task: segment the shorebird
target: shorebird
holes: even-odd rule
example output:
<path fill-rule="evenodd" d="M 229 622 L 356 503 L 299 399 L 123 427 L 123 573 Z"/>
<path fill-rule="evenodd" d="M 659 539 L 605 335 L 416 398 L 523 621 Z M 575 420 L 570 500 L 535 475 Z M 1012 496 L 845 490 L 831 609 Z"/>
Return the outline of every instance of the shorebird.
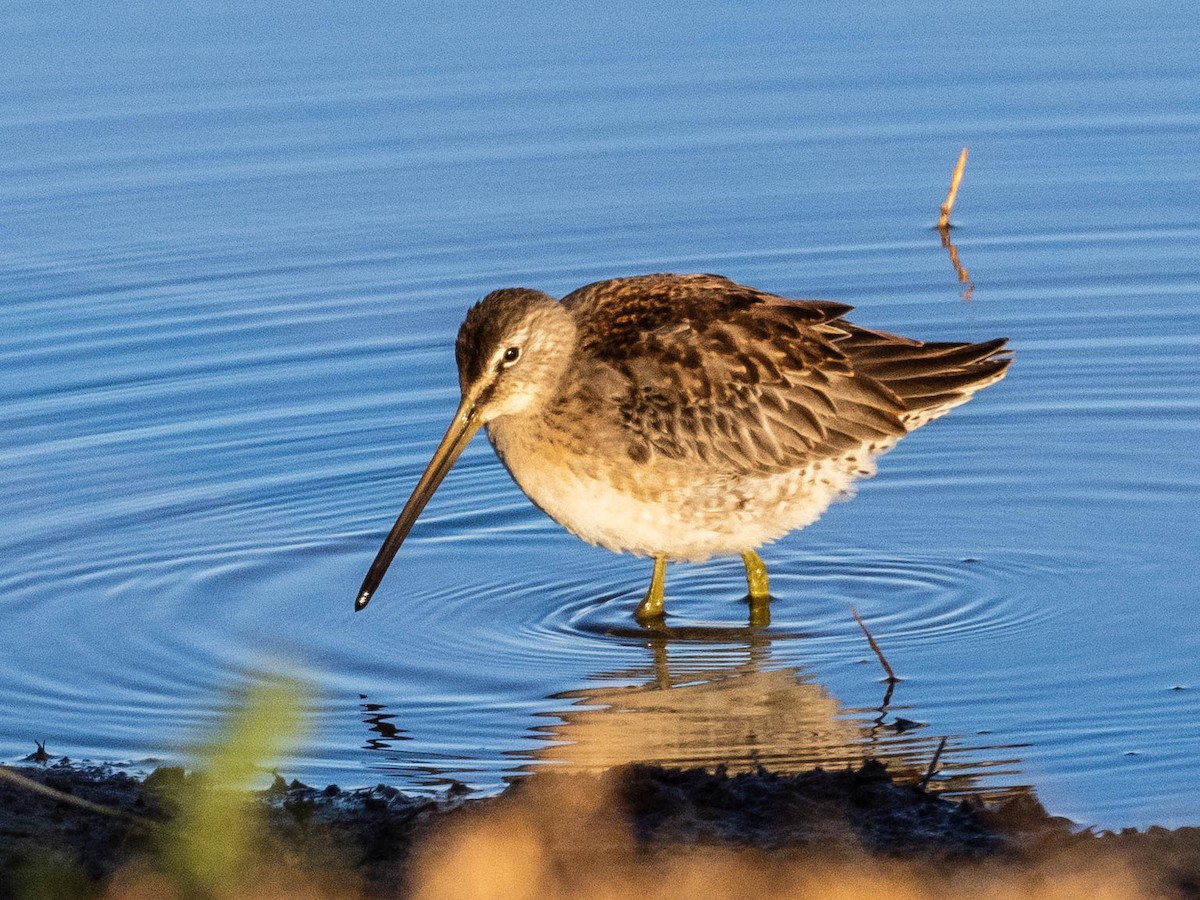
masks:
<path fill-rule="evenodd" d="M 599 281 L 557 300 L 538 290 L 511 288 L 493 291 L 469 310 L 457 335 L 456 354 L 462 402 L 366 576 L 354 606 L 364 609 L 426 503 L 478 429 L 484 427 L 497 454 L 526 495 L 553 519 L 589 543 L 654 559 L 650 586 L 634 615 L 645 626 L 663 622 L 666 561 L 701 561 L 716 555 L 740 555 L 745 565 L 752 623 L 768 621 L 769 580 L 756 549 L 816 520 L 857 478 L 873 475 L 876 458 L 909 432 L 969 400 L 976 391 L 1003 378 L 1010 361 L 1003 338 L 977 343 L 921 342 L 852 324 L 844 318 L 853 307 L 835 302 L 785 299 L 712 274 L 656 274 Z"/>

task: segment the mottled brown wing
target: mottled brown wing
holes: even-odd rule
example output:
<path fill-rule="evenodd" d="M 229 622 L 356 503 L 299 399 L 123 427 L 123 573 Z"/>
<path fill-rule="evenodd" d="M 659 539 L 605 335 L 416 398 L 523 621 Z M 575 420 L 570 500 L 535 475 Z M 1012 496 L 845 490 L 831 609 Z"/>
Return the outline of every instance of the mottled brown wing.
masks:
<path fill-rule="evenodd" d="M 659 456 L 674 460 L 701 460 L 721 471 L 768 473 L 792 469 L 866 445 L 887 446 L 904 433 L 904 402 L 878 380 L 856 372 L 852 361 L 836 344 L 847 335 L 840 317 L 851 308 L 836 303 L 789 301 L 710 275 L 654 275 L 596 283 L 563 298 L 581 326 L 578 351 L 615 377 L 601 378 L 617 407 L 632 461 L 642 463 Z"/>

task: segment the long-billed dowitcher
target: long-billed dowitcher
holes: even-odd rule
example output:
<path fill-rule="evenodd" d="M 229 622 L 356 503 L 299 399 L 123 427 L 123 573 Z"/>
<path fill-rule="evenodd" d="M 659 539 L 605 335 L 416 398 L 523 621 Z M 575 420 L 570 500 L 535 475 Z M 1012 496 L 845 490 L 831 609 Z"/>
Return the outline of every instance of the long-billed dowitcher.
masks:
<path fill-rule="evenodd" d="M 874 474 L 874 459 L 909 432 L 970 399 L 976 391 L 1002 378 L 1010 362 L 1002 338 L 981 343 L 924 343 L 854 325 L 843 318 L 852 308 L 835 302 L 787 300 L 713 275 L 658 274 L 593 282 L 558 300 L 537 290 L 514 288 L 493 291 L 468 311 L 455 345 L 462 398 L 454 418 L 367 574 L 355 604 L 365 608 L 391 561 L 433 492 L 481 425 L 515 481 L 538 507 L 586 542 L 655 559 L 651 585 L 634 616 L 645 625 L 662 619 L 666 560 L 701 561 L 717 554 L 740 554 L 745 564 L 753 620 L 764 621 L 769 592 L 767 570 L 755 549 L 813 521 L 857 478 Z"/>

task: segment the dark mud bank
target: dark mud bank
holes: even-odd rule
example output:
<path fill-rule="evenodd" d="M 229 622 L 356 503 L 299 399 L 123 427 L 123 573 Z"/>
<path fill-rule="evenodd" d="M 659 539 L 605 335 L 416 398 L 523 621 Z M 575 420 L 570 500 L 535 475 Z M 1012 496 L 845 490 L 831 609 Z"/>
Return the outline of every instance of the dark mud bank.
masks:
<path fill-rule="evenodd" d="M 441 896 L 439 874 L 474 869 L 484 894 L 458 883 L 466 896 L 509 896 L 502 883 L 489 895 L 489 866 L 519 867 L 539 895 L 588 896 L 589 873 L 603 872 L 609 888 L 634 864 L 641 880 L 660 868 L 665 879 L 683 861 L 694 870 L 699 861 L 712 868 L 752 860 L 755 874 L 774 871 L 785 884 L 791 867 L 802 863 L 805 873 L 844 865 L 875 873 L 902 872 L 907 885 L 958 878 L 1014 878 L 1025 872 L 1056 880 L 1064 897 L 1075 874 L 1111 871 L 1126 886 L 1114 896 L 1200 898 L 1200 828 L 1097 833 L 1047 813 L 1033 795 L 1019 796 L 996 807 L 944 799 L 915 785 L 896 784 L 881 763 L 867 763 L 859 769 L 784 776 L 765 771 L 737 774 L 633 765 L 595 776 L 542 773 L 522 779 L 496 797 L 472 798 L 465 788 L 453 787 L 437 798 L 409 796 L 387 786 L 349 791 L 307 786 L 277 777 L 272 788 L 250 796 L 246 814 L 258 822 L 255 855 L 246 862 L 246 879 L 285 878 L 276 887 L 287 893 L 288 878 L 302 879 L 306 892 L 324 896 Z M 165 837 L 177 824 L 181 798 L 195 777 L 173 768 L 160 769 L 143 780 L 104 766 L 26 765 L 8 769 L 48 790 L 0 779 L 0 890 L 6 896 L 27 896 L 47 871 L 81 897 L 119 887 L 131 872 L 157 871 Z M 713 896 L 741 896 L 733 884 L 714 890 Z M 756 883 L 753 890 L 770 897 L 773 889 Z"/>

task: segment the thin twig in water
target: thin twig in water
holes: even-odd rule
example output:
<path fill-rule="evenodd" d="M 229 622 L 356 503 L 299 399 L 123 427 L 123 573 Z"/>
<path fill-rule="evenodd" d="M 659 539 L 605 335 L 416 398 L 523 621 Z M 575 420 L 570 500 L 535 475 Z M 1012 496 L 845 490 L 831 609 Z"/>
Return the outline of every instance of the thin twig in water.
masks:
<path fill-rule="evenodd" d="M 876 655 L 887 674 L 887 679 L 891 684 L 902 680 L 897 677 L 880 648 L 857 611 L 856 607 L 852 605 L 851 611 L 854 618 L 867 638 L 870 646 Z"/>
<path fill-rule="evenodd" d="M 949 219 L 962 178 L 968 154 L 968 148 L 964 147 L 961 152 L 953 174 L 950 188 L 945 201 L 940 208 L 940 216 L 938 224 L 938 229 L 943 232 L 950 227 Z"/>
<path fill-rule="evenodd" d="M 967 285 L 962 294 L 963 299 L 970 301 L 975 285 L 970 282 L 970 275 L 960 261 L 958 251 L 950 237 L 951 226 L 949 219 L 963 175 L 968 154 L 968 148 L 964 147 L 961 152 L 952 176 L 951 186 L 945 201 L 940 208 L 938 227 L 942 245 L 949 253 L 950 260 L 960 283 Z"/>
<path fill-rule="evenodd" d="M 73 805 L 91 812 L 119 819 L 152 830 L 160 830 L 163 826 L 159 823 L 131 814 L 122 810 L 100 804 L 63 792 L 22 775 L 6 766 L 0 766 L 0 777 L 9 781 L 29 791 L 52 799 L 56 801 Z"/>
<path fill-rule="evenodd" d="M 925 774 L 918 783 L 919 788 L 925 789 L 930 781 L 937 772 L 940 759 L 947 742 L 947 737 L 943 736 L 940 741 L 931 760 L 930 764 Z"/>

